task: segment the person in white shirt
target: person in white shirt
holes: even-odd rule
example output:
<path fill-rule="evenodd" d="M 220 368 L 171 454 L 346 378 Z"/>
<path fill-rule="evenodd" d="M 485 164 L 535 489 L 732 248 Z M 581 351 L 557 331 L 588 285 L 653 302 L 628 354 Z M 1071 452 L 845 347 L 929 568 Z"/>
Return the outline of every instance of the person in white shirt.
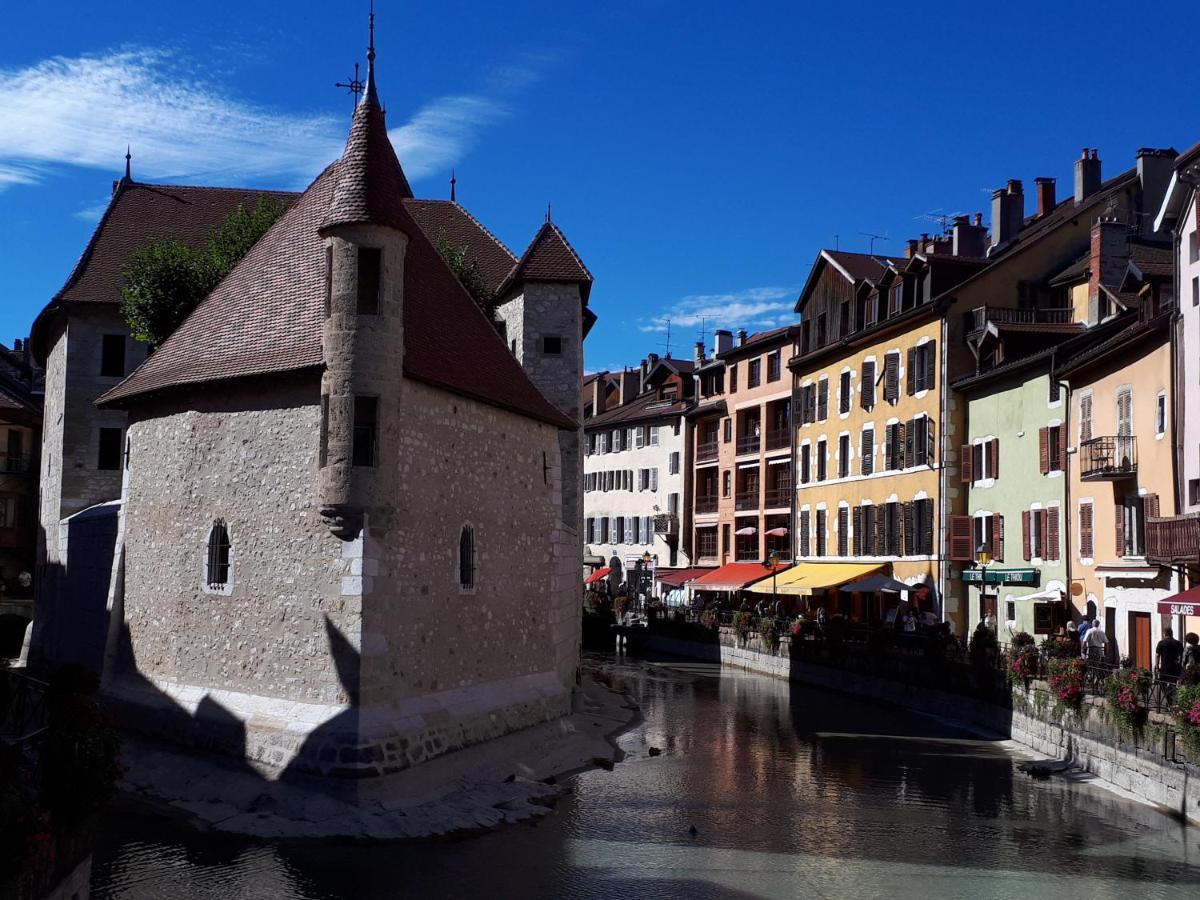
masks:
<path fill-rule="evenodd" d="M 1097 618 L 1087 632 L 1084 640 L 1087 648 L 1089 661 L 1095 663 L 1103 661 L 1108 640 Z"/>

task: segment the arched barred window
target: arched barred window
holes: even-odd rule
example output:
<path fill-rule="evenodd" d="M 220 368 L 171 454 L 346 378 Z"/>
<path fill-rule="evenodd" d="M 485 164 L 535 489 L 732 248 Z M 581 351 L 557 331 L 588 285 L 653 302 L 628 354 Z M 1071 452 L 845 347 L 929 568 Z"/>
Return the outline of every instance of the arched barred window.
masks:
<path fill-rule="evenodd" d="M 459 551 L 459 578 L 460 588 L 467 589 L 473 588 L 475 583 L 475 548 L 474 529 L 469 525 L 465 525 L 462 529 L 460 536 Z"/>
<path fill-rule="evenodd" d="M 227 528 L 223 519 L 215 519 L 209 534 L 206 576 L 207 585 L 211 589 L 224 589 L 229 581 L 230 565 L 230 542 Z"/>

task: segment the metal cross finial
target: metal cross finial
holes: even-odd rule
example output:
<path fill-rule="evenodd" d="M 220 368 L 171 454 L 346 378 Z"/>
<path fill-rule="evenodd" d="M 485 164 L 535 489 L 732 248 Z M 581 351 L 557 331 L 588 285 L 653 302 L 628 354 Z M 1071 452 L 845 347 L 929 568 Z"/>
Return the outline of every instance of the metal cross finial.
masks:
<path fill-rule="evenodd" d="M 548 200 L 545 219 L 546 223 L 550 223 L 552 221 L 551 216 L 551 204 Z"/>
<path fill-rule="evenodd" d="M 357 107 L 359 98 L 365 87 L 365 83 L 360 77 L 360 64 L 355 62 L 354 71 L 354 76 L 347 82 L 336 82 L 334 87 L 347 89 L 352 95 L 354 99 L 354 106 Z"/>
<path fill-rule="evenodd" d="M 450 202 L 456 202 L 456 175 L 454 170 L 452 168 L 452 173 L 450 181 Z"/>
<path fill-rule="evenodd" d="M 369 25 L 369 37 L 368 62 L 373 63 L 375 58 L 374 37 L 374 2 L 371 0 L 370 4 Z"/>

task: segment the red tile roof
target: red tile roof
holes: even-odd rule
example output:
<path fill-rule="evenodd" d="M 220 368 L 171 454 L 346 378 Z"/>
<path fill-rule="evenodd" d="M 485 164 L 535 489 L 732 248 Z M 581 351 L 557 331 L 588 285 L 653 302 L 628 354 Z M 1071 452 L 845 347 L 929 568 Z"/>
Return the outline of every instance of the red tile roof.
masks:
<path fill-rule="evenodd" d="M 159 185 L 122 181 L 117 184 L 108 206 L 83 252 L 64 285 L 36 319 L 31 332 L 35 357 L 45 363 L 45 330 L 54 313 L 64 303 L 119 303 L 124 271 L 137 250 L 154 241 L 175 240 L 195 248 L 203 245 L 212 230 L 240 205 L 251 206 L 261 197 L 270 197 L 287 204 L 294 202 L 299 194 L 249 189 Z"/>
<path fill-rule="evenodd" d="M 564 282 L 580 284 L 582 297 L 585 303 L 593 280 L 591 274 L 556 224 L 548 220 L 540 229 L 508 277 L 504 288 L 523 281 Z"/>
<path fill-rule="evenodd" d="M 403 201 L 410 214 L 435 246 L 443 235 L 457 246 L 466 246 L 468 257 L 474 259 L 489 289 L 494 292 L 498 291 L 517 263 L 517 258 L 509 249 L 462 206 L 453 201 L 410 199 Z"/>
<path fill-rule="evenodd" d="M 324 286 L 324 242 L 319 233 L 340 183 L 340 162 L 330 166 L 191 315 L 174 335 L 127 379 L 100 398 L 100 405 L 128 405 L 133 399 L 149 393 L 222 379 L 279 373 L 320 366 Z M 410 238 L 405 260 L 404 373 L 408 377 L 563 428 L 574 428 L 578 425 L 546 401 L 509 352 L 498 334 L 464 289 L 400 201 L 387 218 L 399 223 Z"/>

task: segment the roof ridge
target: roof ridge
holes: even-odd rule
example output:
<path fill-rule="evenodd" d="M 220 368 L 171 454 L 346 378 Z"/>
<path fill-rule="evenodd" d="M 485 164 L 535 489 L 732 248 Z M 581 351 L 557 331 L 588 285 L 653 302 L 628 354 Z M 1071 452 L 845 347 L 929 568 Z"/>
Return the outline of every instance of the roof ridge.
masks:
<path fill-rule="evenodd" d="M 133 181 L 122 181 L 126 186 L 131 187 L 194 191 L 212 191 L 269 194 L 277 194 L 289 196 L 297 196 L 302 192 L 277 189 L 233 186 L 229 185 L 214 185 L 180 184 Z"/>
<path fill-rule="evenodd" d="M 510 248 L 501 239 L 496 236 L 494 232 L 485 225 L 464 206 L 456 200 L 454 201 L 444 201 L 454 205 L 486 234 L 494 240 L 515 262 L 517 258 Z"/>

